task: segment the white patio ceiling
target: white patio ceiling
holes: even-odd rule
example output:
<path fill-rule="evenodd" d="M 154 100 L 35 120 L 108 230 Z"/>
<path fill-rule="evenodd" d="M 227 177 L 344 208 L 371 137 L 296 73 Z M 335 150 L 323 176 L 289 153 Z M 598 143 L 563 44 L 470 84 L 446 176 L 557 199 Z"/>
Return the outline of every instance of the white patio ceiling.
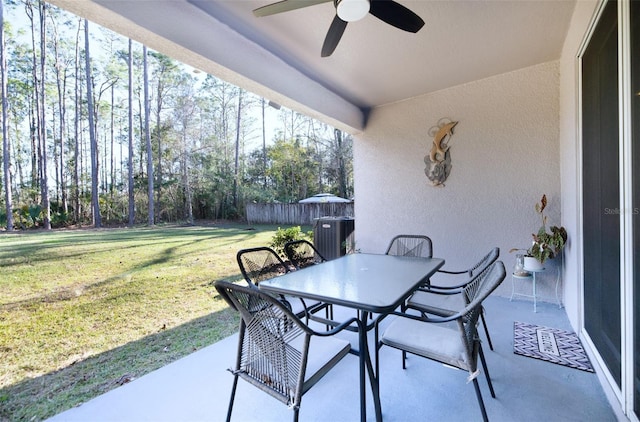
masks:
<path fill-rule="evenodd" d="M 397 0 L 403 5 L 411 9 L 425 21 L 425 26 L 416 35 L 398 30 L 370 15 L 357 22 L 350 23 L 333 55 L 321 59 L 319 51 L 336 10 L 331 2 L 267 17 L 255 18 L 251 10 L 273 2 L 266 0 L 49 0 L 54 4 L 118 32 L 161 52 L 274 101 L 352 132 L 361 131 L 365 126 L 369 109 L 559 58 L 575 2 L 562 0 L 528 1 L 521 0 L 465 1 Z"/>

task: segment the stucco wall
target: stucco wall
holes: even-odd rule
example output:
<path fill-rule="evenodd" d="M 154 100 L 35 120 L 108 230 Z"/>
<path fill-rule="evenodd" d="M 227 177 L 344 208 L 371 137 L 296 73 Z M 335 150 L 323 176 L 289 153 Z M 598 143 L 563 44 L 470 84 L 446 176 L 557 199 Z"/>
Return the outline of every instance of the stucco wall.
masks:
<path fill-rule="evenodd" d="M 548 216 L 551 224 L 560 224 L 559 97 L 559 61 L 542 64 L 378 108 L 372 112 L 366 131 L 355 140 L 354 162 L 356 202 L 356 248 L 364 252 L 383 253 L 390 238 L 399 233 L 421 233 L 431 237 L 434 244 L 434 255 L 445 258 L 450 269 L 466 268 L 481 257 L 493 246 L 501 247 L 501 258 L 510 270 L 515 257 L 507 251 L 513 247 L 529 247 L 531 235 L 541 225 L 533 206 L 545 192 L 549 200 Z M 432 140 L 428 135 L 429 129 L 444 117 L 459 121 L 449 145 L 451 149 L 452 171 L 444 187 L 432 187 L 424 173 L 424 156 L 428 154 Z M 542 295 L 555 296 L 555 272 L 553 268 L 542 276 Z M 512 281 L 508 278 L 497 294 L 510 295 Z"/>

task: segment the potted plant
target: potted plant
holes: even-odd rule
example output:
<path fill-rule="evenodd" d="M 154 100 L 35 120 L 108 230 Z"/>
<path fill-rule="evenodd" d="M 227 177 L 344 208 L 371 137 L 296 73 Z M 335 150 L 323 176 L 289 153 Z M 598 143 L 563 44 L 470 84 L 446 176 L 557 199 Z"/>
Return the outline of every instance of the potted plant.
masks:
<path fill-rule="evenodd" d="M 520 251 L 525 251 L 524 266 L 524 270 L 541 270 L 545 261 L 558 255 L 566 244 L 568 237 L 565 227 L 552 226 L 547 232 L 547 217 L 543 212 L 547 205 L 547 199 L 544 193 L 540 202 L 535 204 L 535 210 L 540 215 L 541 221 L 541 226 L 536 233 L 532 234 L 532 245 L 527 249 L 513 248 L 509 252 Z"/>

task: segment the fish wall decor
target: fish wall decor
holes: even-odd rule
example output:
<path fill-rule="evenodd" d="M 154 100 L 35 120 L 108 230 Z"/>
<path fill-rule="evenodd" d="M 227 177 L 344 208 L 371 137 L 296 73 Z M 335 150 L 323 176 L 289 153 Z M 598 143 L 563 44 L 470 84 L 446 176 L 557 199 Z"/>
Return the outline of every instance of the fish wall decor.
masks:
<path fill-rule="evenodd" d="M 459 122 L 444 118 L 438 121 L 436 126 L 431 127 L 428 133 L 433 139 L 432 146 L 429 154 L 424 157 L 425 166 L 425 173 L 430 182 L 433 186 L 444 187 L 444 183 L 448 177 L 451 171 L 451 158 L 449 142 L 453 134 L 453 129 Z"/>

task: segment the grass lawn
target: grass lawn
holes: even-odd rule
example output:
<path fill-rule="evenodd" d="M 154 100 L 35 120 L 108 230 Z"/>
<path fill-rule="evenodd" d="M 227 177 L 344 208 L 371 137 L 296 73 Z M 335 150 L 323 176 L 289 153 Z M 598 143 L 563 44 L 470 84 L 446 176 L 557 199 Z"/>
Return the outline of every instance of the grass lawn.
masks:
<path fill-rule="evenodd" d="M 239 249 L 269 244 L 277 226 L 210 225 L 206 226 L 31 232 L 0 235 L 0 420 L 43 420 L 228 336 L 237 329 L 237 318 L 217 295 L 212 283 L 220 279 L 235 281 L 242 279 L 234 256 Z"/>

